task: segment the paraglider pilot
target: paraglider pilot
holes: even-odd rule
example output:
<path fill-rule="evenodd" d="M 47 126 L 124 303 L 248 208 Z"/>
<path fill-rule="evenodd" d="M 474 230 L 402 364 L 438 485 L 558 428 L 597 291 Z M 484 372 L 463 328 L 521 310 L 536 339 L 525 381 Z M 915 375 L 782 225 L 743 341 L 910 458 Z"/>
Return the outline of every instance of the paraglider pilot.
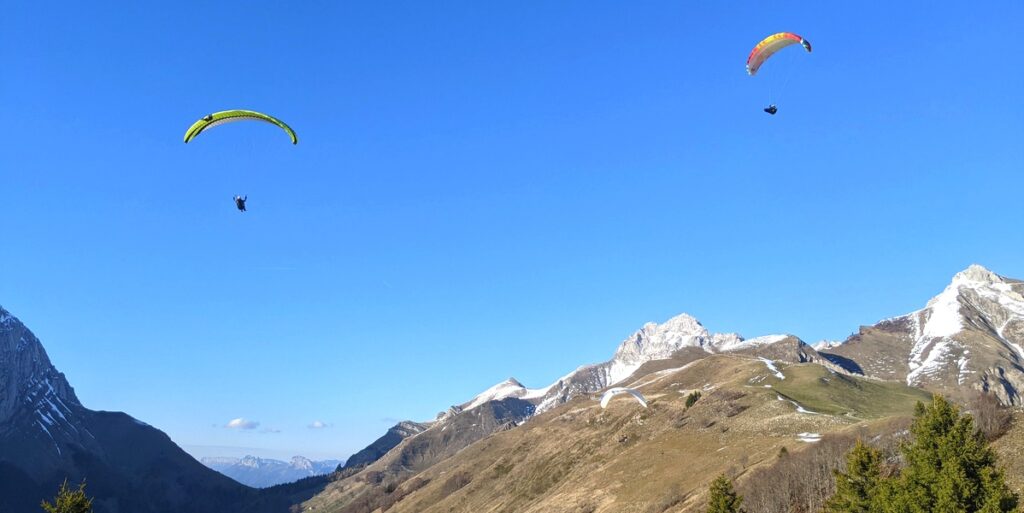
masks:
<path fill-rule="evenodd" d="M 775 115 L 776 114 L 778 110 L 775 104 L 772 104 L 762 110 L 765 110 L 763 111 L 771 115 Z"/>
<path fill-rule="evenodd" d="M 247 201 L 247 194 L 245 197 L 239 196 L 235 196 L 234 199 L 237 209 L 241 212 L 245 212 L 246 210 L 245 202 Z"/>

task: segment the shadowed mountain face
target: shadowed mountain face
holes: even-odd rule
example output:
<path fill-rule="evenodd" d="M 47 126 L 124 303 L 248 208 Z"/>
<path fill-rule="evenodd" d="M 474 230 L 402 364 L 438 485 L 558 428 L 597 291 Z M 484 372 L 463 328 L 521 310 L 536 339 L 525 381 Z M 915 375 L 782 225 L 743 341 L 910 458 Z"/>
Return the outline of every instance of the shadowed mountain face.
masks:
<path fill-rule="evenodd" d="M 38 511 L 40 500 L 53 496 L 61 482 L 67 479 L 73 484 L 85 479 L 97 513 L 234 512 L 256 500 L 255 491 L 205 467 L 175 445 L 166 434 L 123 413 L 92 411 L 82 406 L 64 376 L 53 367 L 38 339 L 20 321 L 0 307 L 0 512 Z"/>
<path fill-rule="evenodd" d="M 345 468 L 352 468 L 367 465 L 376 461 L 408 437 L 421 433 L 429 427 L 429 423 L 419 423 L 408 421 L 404 421 L 397 424 L 391 428 L 382 436 L 365 448 L 348 458 L 345 464 Z"/>

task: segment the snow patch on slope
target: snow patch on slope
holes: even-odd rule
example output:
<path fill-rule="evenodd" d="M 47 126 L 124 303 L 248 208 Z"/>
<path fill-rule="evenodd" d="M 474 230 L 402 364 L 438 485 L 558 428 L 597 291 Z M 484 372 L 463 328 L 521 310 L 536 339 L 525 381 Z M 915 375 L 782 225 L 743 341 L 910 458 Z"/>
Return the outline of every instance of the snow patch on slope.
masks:
<path fill-rule="evenodd" d="M 937 296 L 930 300 L 923 313 L 925 322 L 920 336 L 927 338 L 939 338 L 952 336 L 962 330 L 963 326 L 961 321 L 959 297 L 960 293 L 958 280 L 954 279 L 953 283 Z"/>
<path fill-rule="evenodd" d="M 763 357 L 759 357 L 758 359 L 763 362 L 772 373 L 779 379 L 785 379 L 785 375 L 775 366 L 774 361 Z"/>
<path fill-rule="evenodd" d="M 809 443 L 815 443 L 821 441 L 822 435 L 818 433 L 802 432 L 797 435 L 797 439 L 802 442 Z"/>
<path fill-rule="evenodd" d="M 967 374 L 974 373 L 974 371 L 969 370 L 968 365 L 970 361 L 969 358 L 970 350 L 964 350 L 962 355 L 958 361 L 958 384 L 961 385 L 965 383 L 967 378 Z"/>
<path fill-rule="evenodd" d="M 922 376 L 933 376 L 941 372 L 944 366 L 948 363 L 954 348 L 959 347 L 957 343 L 949 339 L 932 340 L 924 339 L 916 343 L 912 351 L 909 366 L 911 371 L 907 376 L 906 384 L 913 386 Z"/>
<path fill-rule="evenodd" d="M 821 413 L 811 411 L 804 408 L 798 403 L 796 401 L 789 399 L 777 394 L 777 401 L 787 402 L 793 405 L 798 413 L 809 414 L 814 415 L 818 415 Z"/>
<path fill-rule="evenodd" d="M 723 342 L 716 346 L 716 349 L 721 352 L 726 352 L 750 348 L 751 347 L 774 344 L 787 338 L 791 335 L 780 334 L 763 336 L 748 339 L 743 339 L 737 336 L 735 340 L 728 340 Z"/>

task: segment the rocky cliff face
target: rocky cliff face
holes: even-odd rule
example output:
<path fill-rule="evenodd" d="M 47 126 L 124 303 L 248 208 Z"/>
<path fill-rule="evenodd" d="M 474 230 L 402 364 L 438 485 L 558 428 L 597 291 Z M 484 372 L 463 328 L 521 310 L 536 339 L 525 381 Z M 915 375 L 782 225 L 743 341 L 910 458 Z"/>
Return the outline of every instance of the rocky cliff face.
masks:
<path fill-rule="evenodd" d="M 123 413 L 91 411 L 82 405 L 64 376 L 54 368 L 40 342 L 21 322 L 0 307 L 0 511 L 36 511 L 42 498 L 52 497 L 60 483 L 67 479 L 73 483 L 86 480 L 97 513 L 151 513 L 179 511 L 240 511 L 252 498 L 253 491 L 203 466 L 180 449 L 162 432 Z"/>
<path fill-rule="evenodd" d="M 96 441 L 83 422 L 84 409 L 64 376 L 54 368 L 40 342 L 25 326 L 7 311 L 0 307 L 0 460 L 19 460 L 24 462 L 20 469 L 38 480 L 53 467 L 68 459 L 69 446 L 95 448 Z"/>

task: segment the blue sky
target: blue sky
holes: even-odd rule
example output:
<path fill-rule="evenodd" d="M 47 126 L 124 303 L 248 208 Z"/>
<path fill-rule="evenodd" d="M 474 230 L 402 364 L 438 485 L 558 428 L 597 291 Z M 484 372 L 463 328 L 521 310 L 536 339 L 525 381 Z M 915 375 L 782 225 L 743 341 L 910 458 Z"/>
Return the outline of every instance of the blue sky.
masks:
<path fill-rule="evenodd" d="M 0 18 L 0 120 L 7 129 L 0 141 L 0 303 L 32 327 L 89 408 L 125 411 L 161 429 L 197 454 L 243 451 L 269 455 L 344 456 L 366 445 L 398 419 L 423 420 L 509 376 L 540 387 L 582 363 L 604 360 L 639 325 L 688 311 L 713 331 L 735 331 L 747 336 L 790 331 L 807 340 L 840 339 L 864 324 L 919 308 L 957 272 L 975 261 L 1007 276 L 1023 277 L 1024 71 L 1017 64 L 1023 3 L 916 2 L 870 6 L 846 2 L 696 3 L 668 2 L 184 2 L 10 4 Z M 186 146 L 181 135 L 202 114 L 230 108 L 260 109 L 289 121 L 301 138 L 296 147 L 269 125 L 237 124 L 212 130 Z M 758 39 L 777 30 L 801 33 L 815 45 L 811 56 L 792 48 L 752 79 L 744 73 L 745 57 Z M 778 95 L 779 115 L 763 114 L 770 87 Z M 248 193 L 250 212 L 235 212 L 230 197 Z M 260 423 L 254 430 L 224 428 L 236 417 Z"/>

